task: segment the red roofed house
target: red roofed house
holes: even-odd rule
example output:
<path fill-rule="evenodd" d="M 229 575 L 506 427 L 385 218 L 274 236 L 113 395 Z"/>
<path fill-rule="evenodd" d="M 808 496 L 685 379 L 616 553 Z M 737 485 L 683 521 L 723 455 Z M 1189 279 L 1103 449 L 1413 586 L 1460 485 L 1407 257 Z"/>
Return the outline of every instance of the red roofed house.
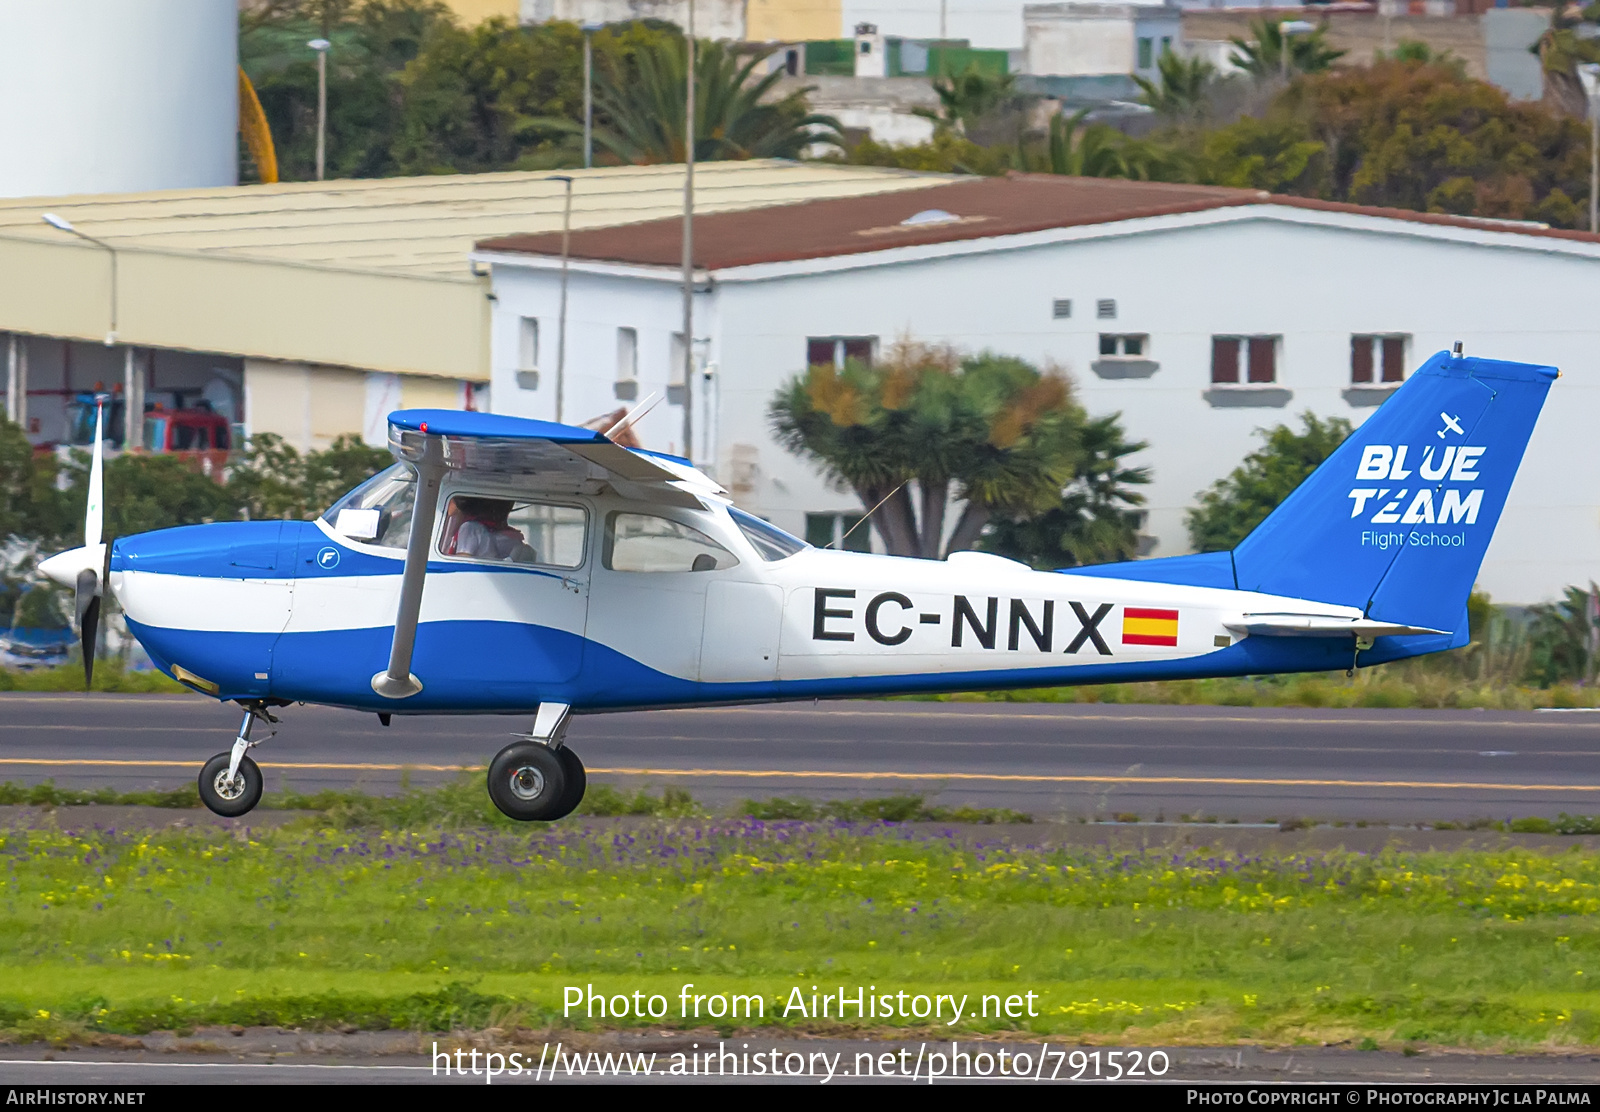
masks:
<path fill-rule="evenodd" d="M 776 445 L 765 412 L 780 383 L 813 361 L 871 356 L 900 336 L 1010 354 L 1067 368 L 1091 414 L 1120 411 L 1128 434 L 1151 445 L 1136 461 L 1152 468 L 1145 548 L 1153 556 L 1187 551 L 1184 514 L 1201 490 L 1230 471 L 1260 442 L 1253 433 L 1311 412 L 1360 422 L 1424 359 L 1460 339 L 1472 354 L 1556 364 L 1564 369 L 1535 435 L 1479 582 L 1499 601 L 1528 604 L 1600 575 L 1600 454 L 1587 447 L 1600 420 L 1600 237 L 1531 224 L 1359 207 L 1238 189 L 1017 174 L 961 180 L 911 191 L 706 215 L 695 220 L 695 337 L 700 368 L 692 393 L 694 444 L 685 448 L 681 377 L 681 220 L 671 219 L 576 232 L 570 238 L 563 392 L 568 420 L 606 411 L 655 389 L 672 395 L 638 425 L 645 447 L 690 455 L 731 489 L 740 504 L 794 532 L 825 540 L 861 511 L 851 495 L 831 489 L 813 467 Z M 553 418 L 562 263 L 559 233 L 480 241 L 473 258 L 493 272 L 492 399 L 497 412 Z"/>

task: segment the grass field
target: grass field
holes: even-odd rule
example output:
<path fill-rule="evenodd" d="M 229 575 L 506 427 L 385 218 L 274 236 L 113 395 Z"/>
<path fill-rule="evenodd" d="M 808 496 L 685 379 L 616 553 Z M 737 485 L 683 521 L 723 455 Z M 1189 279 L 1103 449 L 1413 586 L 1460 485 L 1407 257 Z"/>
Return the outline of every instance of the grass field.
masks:
<path fill-rule="evenodd" d="M 1108 1043 L 1327 1042 L 1390 1046 L 1415 1042 L 1500 1047 L 1600 1044 L 1600 1001 L 1589 982 L 1600 975 L 1600 853 L 1576 843 L 1570 852 L 1341 853 L 1263 858 L 1203 850 L 1139 853 L 1009 846 L 978 836 L 886 824 L 650 818 L 573 820 L 534 830 L 464 829 L 403 833 L 304 826 L 242 837 L 219 831 L 0 831 L 0 1024 L 13 1038 L 82 1036 L 218 1023 L 427 1028 L 604 1024 L 560 1014 L 568 985 L 671 1002 L 652 1026 L 747 1027 L 746 1019 L 679 1016 L 681 993 L 762 995 L 766 1022 L 813 1030 L 839 1028 L 838 1016 L 782 1015 L 785 1002 L 844 989 L 970 999 L 1036 994 L 1033 1017 L 964 1019 L 944 1035 L 1006 1030 Z M 935 1029 L 931 1019 L 855 1019 L 847 1027 Z M 1011 828 L 1011 838 L 1045 837 L 1044 828 Z"/>

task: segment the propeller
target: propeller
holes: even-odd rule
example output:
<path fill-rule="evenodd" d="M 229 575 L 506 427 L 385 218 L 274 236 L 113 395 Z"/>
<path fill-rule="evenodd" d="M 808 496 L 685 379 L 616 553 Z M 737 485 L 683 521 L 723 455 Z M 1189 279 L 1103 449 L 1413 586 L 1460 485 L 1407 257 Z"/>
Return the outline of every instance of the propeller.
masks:
<path fill-rule="evenodd" d="M 103 542 L 103 509 L 104 487 L 103 451 L 103 413 L 105 396 L 96 397 L 96 421 L 86 510 L 83 546 L 51 557 L 40 564 L 40 571 L 54 581 L 74 589 L 76 618 L 83 655 L 86 689 L 91 683 L 100 626 L 103 598 L 109 589 L 110 545 Z"/>

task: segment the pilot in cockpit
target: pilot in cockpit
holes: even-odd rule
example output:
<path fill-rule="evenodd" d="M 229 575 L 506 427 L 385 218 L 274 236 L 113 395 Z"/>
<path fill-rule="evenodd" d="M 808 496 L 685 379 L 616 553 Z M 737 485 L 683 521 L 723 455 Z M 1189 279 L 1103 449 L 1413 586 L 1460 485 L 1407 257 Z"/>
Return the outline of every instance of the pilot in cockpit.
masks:
<path fill-rule="evenodd" d="M 514 504 L 511 500 L 485 497 L 457 496 L 452 498 L 447 514 L 445 554 L 516 563 L 537 563 L 537 553 L 526 541 L 524 534 L 508 522 Z"/>

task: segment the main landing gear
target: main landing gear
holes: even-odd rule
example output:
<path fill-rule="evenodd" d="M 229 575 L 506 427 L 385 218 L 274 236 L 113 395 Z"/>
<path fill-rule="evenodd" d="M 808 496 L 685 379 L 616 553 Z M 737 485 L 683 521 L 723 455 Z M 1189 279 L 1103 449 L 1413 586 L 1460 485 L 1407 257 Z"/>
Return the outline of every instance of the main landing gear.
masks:
<path fill-rule="evenodd" d="M 497 807 L 510 818 L 521 821 L 550 821 L 569 815 L 582 800 L 586 787 L 586 771 L 578 757 L 563 744 L 570 708 L 566 704 L 542 703 L 537 713 L 533 730 L 501 750 L 490 764 L 487 778 L 489 795 Z"/>
<path fill-rule="evenodd" d="M 543 703 L 538 709 L 533 730 L 499 752 L 488 768 L 488 793 L 495 804 L 506 816 L 521 821 L 550 821 L 569 815 L 580 803 L 586 791 L 586 773 L 580 758 L 563 744 L 571 707 L 565 704 Z M 214 756 L 203 766 L 198 784 L 201 801 L 213 812 L 224 817 L 240 817 L 251 811 L 261 800 L 264 784 L 261 770 L 247 754 L 258 742 L 251 740 L 251 731 L 258 720 L 272 725 L 279 721 L 262 701 L 244 704 L 244 719 L 231 750 Z"/>
<path fill-rule="evenodd" d="M 258 718 L 272 725 L 278 721 L 263 703 L 244 704 L 245 715 L 238 735 L 230 751 L 218 754 L 206 762 L 199 776 L 198 787 L 201 800 L 209 810 L 224 817 L 239 817 L 251 811 L 262 797 L 264 782 L 258 766 L 247 754 L 247 750 L 259 743 L 250 740 L 251 729 Z"/>

